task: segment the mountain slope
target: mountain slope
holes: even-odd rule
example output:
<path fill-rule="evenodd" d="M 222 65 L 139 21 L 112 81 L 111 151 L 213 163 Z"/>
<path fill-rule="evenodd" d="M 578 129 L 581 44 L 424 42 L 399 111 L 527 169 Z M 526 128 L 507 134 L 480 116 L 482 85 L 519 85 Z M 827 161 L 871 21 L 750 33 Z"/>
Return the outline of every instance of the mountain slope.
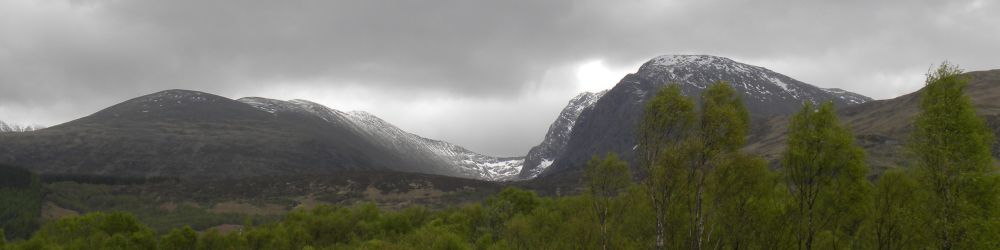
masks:
<path fill-rule="evenodd" d="M 563 154 L 571 132 L 579 116 L 583 111 L 592 107 L 607 91 L 595 93 L 587 92 L 582 93 L 571 99 L 567 106 L 561 111 L 559 117 L 550 126 L 541 144 L 531 148 L 528 153 L 524 161 L 523 167 L 518 177 L 522 179 L 530 179 L 535 177 L 541 173 L 552 164 L 555 158 Z"/>
<path fill-rule="evenodd" d="M 46 127 L 35 125 L 22 125 L 10 123 L 6 123 L 0 120 L 0 133 L 19 132 L 29 132 L 45 128 Z"/>
<path fill-rule="evenodd" d="M 880 100 L 843 108 L 837 111 L 842 123 L 846 124 L 856 136 L 856 140 L 867 152 L 867 161 L 876 171 L 887 168 L 902 167 L 908 165 L 908 153 L 905 147 L 913 128 L 913 123 L 919 111 L 921 90 L 916 92 L 887 100 Z M 971 80 L 965 91 L 977 109 L 977 113 L 985 119 L 988 125 L 1000 139 L 1000 103 L 995 101 L 1000 98 L 1000 70 L 991 70 L 964 73 Z M 785 147 L 785 137 L 789 117 L 781 116 L 770 119 L 754 132 L 746 151 L 761 155 L 771 160 L 778 160 Z M 1000 158 L 1000 148 L 994 146 L 994 157 Z"/>
<path fill-rule="evenodd" d="M 519 173 L 524 158 L 500 158 L 479 154 L 450 143 L 421 137 L 403 130 L 369 113 L 362 111 L 343 112 L 318 104 L 303 100 L 282 101 L 256 97 L 237 99 L 259 109 L 277 115 L 298 115 L 313 116 L 335 125 L 347 127 L 354 132 L 374 144 L 396 154 L 405 155 L 407 160 L 441 168 L 441 171 L 452 171 L 451 176 L 459 176 L 469 178 L 491 180 L 504 180 L 512 177 Z"/>
<path fill-rule="evenodd" d="M 32 133 L 5 133 L 0 136 L 0 162 L 23 166 L 42 173 L 114 175 L 119 176 L 159 176 L 236 178 L 254 176 L 333 174 L 345 171 L 387 171 L 410 172 L 471 178 L 498 179 L 516 174 L 520 167 L 517 159 L 502 159 L 475 154 L 455 145 L 422 138 L 405 132 L 369 114 L 357 112 L 345 113 L 303 100 L 281 101 L 259 98 L 245 98 L 238 101 L 202 92 L 182 90 L 168 90 L 132 99 L 110 107 L 86 117 Z M 397 138 L 401 141 L 391 141 L 387 138 Z"/>
<path fill-rule="evenodd" d="M 89 174 L 124 176 L 199 176 L 240 177 L 256 175 L 279 175 L 309 173 L 331 173 L 337 171 L 387 169 L 404 162 L 394 157 L 371 157 L 364 152 L 378 153 L 380 149 L 363 141 L 348 131 L 328 128 L 320 121 L 311 119 L 279 120 L 246 104 L 222 97 L 194 91 L 168 90 L 132 99 L 100 111 L 95 114 L 33 133 L 3 135 L 0 139 L 0 161 L 29 168 L 40 173 Z"/>
<path fill-rule="evenodd" d="M 726 81 L 741 95 L 754 120 L 760 121 L 772 116 L 785 115 L 796 112 L 804 101 L 833 101 L 839 108 L 863 103 L 873 100 L 858 94 L 836 89 L 825 89 L 813 86 L 761 67 L 740 63 L 727 58 L 704 55 L 668 55 L 654 58 L 642 65 L 637 72 L 627 75 L 589 108 L 580 114 L 571 132 L 563 154 L 556 157 L 552 164 L 541 176 L 556 174 L 565 171 L 578 170 L 592 155 L 614 152 L 629 160 L 634 159 L 635 129 L 647 102 L 655 93 L 668 84 L 678 84 L 685 95 L 697 98 L 707 86 L 717 81 Z"/>

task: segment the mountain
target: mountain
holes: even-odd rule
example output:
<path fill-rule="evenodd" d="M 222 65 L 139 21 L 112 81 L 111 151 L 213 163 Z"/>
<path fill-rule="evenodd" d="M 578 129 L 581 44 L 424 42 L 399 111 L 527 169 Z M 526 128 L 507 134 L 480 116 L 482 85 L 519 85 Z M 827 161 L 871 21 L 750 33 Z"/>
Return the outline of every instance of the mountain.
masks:
<path fill-rule="evenodd" d="M 345 127 L 376 145 L 399 155 L 406 155 L 408 160 L 436 166 L 445 166 L 450 170 L 457 171 L 458 176 L 478 179 L 493 180 L 504 180 L 509 179 L 519 173 L 524 158 L 517 157 L 503 158 L 488 156 L 476 153 L 461 147 L 447 142 L 424 138 L 405 131 L 369 113 L 362 111 L 343 112 L 328 108 L 322 105 L 303 100 L 282 101 L 256 97 L 237 99 L 266 112 L 276 115 L 296 114 L 316 117 L 337 126 Z"/>
<path fill-rule="evenodd" d="M 530 179 L 535 177 L 552 164 L 555 158 L 563 154 L 571 132 L 579 116 L 583 111 L 592 107 L 607 91 L 603 91 L 597 93 L 585 92 L 574 97 L 560 113 L 558 118 L 550 126 L 541 144 L 531 148 L 524 160 L 522 169 L 518 177 L 521 179 Z"/>
<path fill-rule="evenodd" d="M 874 101 L 842 108 L 838 110 L 841 122 L 849 126 L 856 137 L 856 142 L 866 150 L 868 163 L 877 172 L 883 169 L 908 166 L 910 158 L 905 146 L 913 129 L 913 123 L 919 111 L 920 99 L 923 90 L 891 99 Z M 991 70 L 965 73 L 969 80 L 969 84 L 965 90 L 980 116 L 984 118 L 988 126 L 995 132 L 996 138 L 1000 139 L 1000 103 L 995 101 L 1000 98 L 1000 70 Z M 788 115 L 770 118 L 752 134 L 750 143 L 744 150 L 762 156 L 773 161 L 778 159 L 785 148 L 786 133 L 789 120 Z M 994 146 L 994 158 L 1000 158 L 1000 148 Z"/>
<path fill-rule="evenodd" d="M 6 123 L 0 120 L 0 133 L 17 132 L 29 132 L 37 130 L 44 129 L 44 126 L 36 125 L 21 125 L 10 123 Z"/>
<path fill-rule="evenodd" d="M 862 95 L 838 89 L 826 89 L 813 86 L 761 67 L 746 64 L 722 57 L 706 55 L 666 55 L 653 58 L 641 66 L 636 73 L 628 74 L 615 86 L 579 114 L 572 128 L 561 154 L 554 155 L 552 164 L 540 176 L 552 175 L 565 171 L 577 170 L 593 155 L 614 152 L 629 160 L 634 159 L 635 129 L 644 109 L 646 102 L 658 91 L 669 84 L 680 85 L 683 94 L 693 97 L 698 101 L 701 93 L 708 85 L 718 81 L 725 81 L 741 95 L 753 119 L 759 123 L 773 116 L 787 115 L 797 111 L 805 101 L 823 102 L 832 101 L 838 108 L 866 103 L 873 100 Z M 525 164 L 532 163 L 530 155 Z"/>
<path fill-rule="evenodd" d="M 419 173 L 492 180 L 516 175 L 520 168 L 520 158 L 498 158 L 481 155 L 448 143 L 423 138 L 406 132 L 370 114 L 362 112 L 342 112 L 304 100 L 282 101 L 260 98 L 243 98 L 238 101 L 202 92 L 183 90 L 168 90 L 129 100 L 76 120 L 31 133 L 0 133 L 0 162 L 26 167 L 41 173 L 136 176 L 209 177 L 239 178 L 256 176 L 337 174 L 346 171 L 389 171 Z"/>

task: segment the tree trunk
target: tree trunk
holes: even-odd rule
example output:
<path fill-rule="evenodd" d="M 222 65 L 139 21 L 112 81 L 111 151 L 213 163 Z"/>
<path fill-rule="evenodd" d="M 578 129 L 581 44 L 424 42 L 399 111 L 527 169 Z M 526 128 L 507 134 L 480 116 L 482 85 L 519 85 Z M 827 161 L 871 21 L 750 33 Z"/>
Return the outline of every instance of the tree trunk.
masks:
<path fill-rule="evenodd" d="M 609 211 L 607 206 L 605 206 L 603 212 L 603 218 L 601 218 L 601 222 L 602 248 L 603 250 L 607 250 L 608 248 L 607 222 L 608 218 Z"/>
<path fill-rule="evenodd" d="M 664 237 L 665 229 L 663 219 L 664 221 L 662 210 L 656 211 L 656 250 L 665 250 L 665 241 Z"/>
<path fill-rule="evenodd" d="M 704 181 L 704 177 L 701 177 L 698 184 L 696 192 L 695 211 L 695 228 L 693 241 L 692 248 L 694 250 L 701 250 L 703 242 L 704 226 L 704 221 L 702 208 L 703 206 Z"/>

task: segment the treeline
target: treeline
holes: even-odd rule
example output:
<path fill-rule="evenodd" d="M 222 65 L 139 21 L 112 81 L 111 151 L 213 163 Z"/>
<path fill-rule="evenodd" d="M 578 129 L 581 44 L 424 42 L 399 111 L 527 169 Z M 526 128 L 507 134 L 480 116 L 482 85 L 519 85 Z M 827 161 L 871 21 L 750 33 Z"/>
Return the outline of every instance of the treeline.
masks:
<path fill-rule="evenodd" d="M 1000 249 L 1000 177 L 990 155 L 994 138 L 963 93 L 966 81 L 959 70 L 946 64 L 929 74 L 909 147 L 914 160 L 906 170 L 891 170 L 871 179 L 864 153 L 855 143 L 853 134 L 838 121 L 832 104 L 807 104 L 790 121 L 786 148 L 777 170 L 772 170 L 763 159 L 739 151 L 745 144 L 750 119 L 737 93 L 724 83 L 713 84 L 704 91 L 700 105 L 682 95 L 676 86 L 667 87 L 649 102 L 639 135 L 638 166 L 633 168 L 612 154 L 592 159 L 585 171 L 586 193 L 577 196 L 545 198 L 528 191 L 508 188 L 482 202 L 439 211 L 415 207 L 399 211 L 382 211 L 372 204 L 344 207 L 322 206 L 312 210 L 291 212 L 282 221 L 256 226 L 248 222 L 243 229 L 225 234 L 215 231 L 199 233 L 185 226 L 158 236 L 130 215 L 96 213 L 47 224 L 28 240 L 6 245 L 13 249 L 527 249 Z"/>
<path fill-rule="evenodd" d="M 39 226 L 39 220 L 43 193 L 38 177 L 29 171 L 21 168 L 0 164 L 0 232 L 5 232 L 6 237 L 15 238 L 28 238 Z"/>

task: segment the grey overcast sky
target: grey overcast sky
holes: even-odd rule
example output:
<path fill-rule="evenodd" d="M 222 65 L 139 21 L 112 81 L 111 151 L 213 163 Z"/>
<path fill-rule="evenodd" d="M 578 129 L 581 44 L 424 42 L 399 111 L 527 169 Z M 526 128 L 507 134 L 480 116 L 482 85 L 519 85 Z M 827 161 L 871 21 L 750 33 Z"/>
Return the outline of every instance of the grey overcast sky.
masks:
<path fill-rule="evenodd" d="M 540 142 L 547 128 L 567 101 L 579 92 L 607 89 L 646 60 L 661 54 L 711 54 L 765 67 L 820 87 L 838 87 L 880 99 L 890 98 L 919 89 L 926 69 L 946 59 L 969 70 L 1000 69 L 1000 5 L 996 1 L 976 0 L 938 1 L 914 0 L 863 1 L 756 0 L 748 1 L 685 0 L 483 1 L 459 0 L 386 1 L 122 0 L 0 0 L 0 120 L 25 124 L 53 125 L 85 116 L 126 99 L 166 89 L 194 89 L 233 98 L 259 96 L 280 99 L 307 99 L 341 110 L 366 110 L 408 131 L 427 137 L 449 141 L 483 153 L 505 156 L 524 155 L 530 147 Z"/>

